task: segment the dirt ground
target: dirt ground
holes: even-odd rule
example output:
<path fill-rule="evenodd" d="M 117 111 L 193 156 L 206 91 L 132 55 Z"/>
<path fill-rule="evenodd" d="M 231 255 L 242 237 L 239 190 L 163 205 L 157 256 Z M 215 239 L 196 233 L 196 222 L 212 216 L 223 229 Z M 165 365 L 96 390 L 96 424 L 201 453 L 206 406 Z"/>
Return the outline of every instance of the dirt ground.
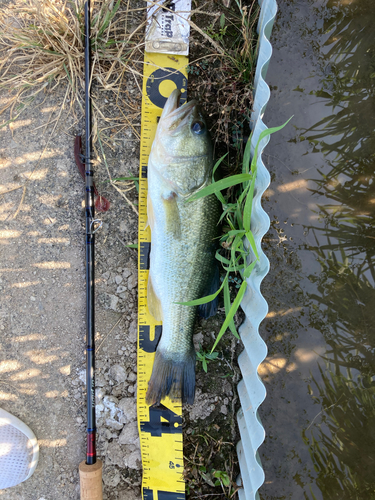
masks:
<path fill-rule="evenodd" d="M 22 188 L 1 197 L 1 327 L 2 331 L 0 399 L 2 407 L 19 417 L 32 428 L 40 443 L 40 461 L 35 474 L 25 483 L 0 493 L 3 498 L 42 499 L 78 498 L 78 464 L 84 456 L 85 410 L 85 356 L 85 286 L 83 184 L 74 161 L 73 148 L 74 135 L 82 130 L 81 120 L 77 121 L 67 107 L 61 118 L 51 141 L 46 144 L 54 125 L 53 121 L 60 109 L 63 94 L 55 93 L 43 96 L 13 124 L 0 130 L 1 188 L 3 192 L 22 185 L 33 169 L 37 166 L 21 206 Z M 134 430 L 136 417 L 134 396 L 136 391 L 137 264 L 135 250 L 125 248 L 124 244 L 137 242 L 137 217 L 116 191 L 110 190 L 111 211 L 102 215 L 103 227 L 98 235 L 96 248 L 97 348 L 98 447 L 100 455 L 105 454 L 104 484 L 110 489 L 121 483 L 119 494 L 130 485 L 139 489 L 126 493 L 128 498 L 139 496 L 140 468 L 140 453 Z M 124 133 L 119 146 L 113 171 L 117 174 L 138 173 L 137 145 L 131 135 Z M 112 443 L 115 436 L 125 451 L 122 457 Z M 120 476 L 115 466 L 125 469 Z M 13 218 L 19 206 L 19 214 Z"/>
<path fill-rule="evenodd" d="M 0 288 L 2 295 L 0 307 L 0 406 L 23 420 L 35 432 L 40 448 L 39 464 L 33 476 L 24 483 L 0 492 L 1 500 L 61 500 L 79 498 L 78 464 L 85 458 L 85 318 L 84 185 L 75 164 L 73 144 L 75 135 L 83 133 L 83 117 L 69 108 L 69 101 L 56 123 L 65 95 L 65 89 L 59 88 L 39 95 L 32 107 L 27 108 L 18 119 L 0 129 L 0 243 L 1 259 Z M 104 462 L 103 479 L 104 499 L 140 499 L 141 460 L 136 422 L 136 391 L 137 377 L 136 354 L 137 326 L 137 251 L 124 245 L 137 243 L 137 217 L 133 208 L 106 182 L 108 176 L 103 162 L 95 167 L 95 177 L 101 192 L 111 203 L 111 210 L 99 216 L 104 222 L 96 237 L 96 308 L 97 376 L 96 383 L 98 442 L 98 455 Z M 235 481 L 239 466 L 233 462 L 234 447 L 239 435 L 235 425 L 235 409 L 238 404 L 235 387 L 239 377 L 235 362 L 240 346 L 237 340 L 228 339 L 223 345 L 219 360 L 210 364 L 208 376 L 197 365 L 197 394 L 195 404 L 185 410 L 186 453 L 195 457 L 187 463 L 191 476 L 187 483 L 195 484 L 199 465 L 220 467 L 220 460 L 228 464 L 228 454 L 220 443 L 224 439 L 230 447 L 230 467 Z M 131 128 L 125 128 L 105 149 L 112 177 L 138 175 L 139 141 Z M 223 312 L 219 317 L 198 323 L 195 338 L 196 347 L 209 348 L 222 320 Z M 197 435 L 209 432 L 209 465 Z M 99 105 L 108 111 L 114 104 L 102 94 Z M 137 203 L 137 193 L 135 189 L 126 194 L 132 202 Z M 2 90 L 0 103 L 4 104 L 10 95 Z M 32 181 L 25 183 L 34 169 Z M 4 113 L 2 124 L 10 117 Z"/>

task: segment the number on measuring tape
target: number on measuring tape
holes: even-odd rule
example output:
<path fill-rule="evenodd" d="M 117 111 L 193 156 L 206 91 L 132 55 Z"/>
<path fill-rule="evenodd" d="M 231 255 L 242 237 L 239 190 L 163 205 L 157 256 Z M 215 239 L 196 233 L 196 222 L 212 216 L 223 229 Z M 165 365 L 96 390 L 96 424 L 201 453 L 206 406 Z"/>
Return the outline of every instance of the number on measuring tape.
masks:
<path fill-rule="evenodd" d="M 158 406 L 153 406 L 149 407 L 149 422 L 141 422 L 141 432 L 150 432 L 152 436 L 162 436 L 162 434 L 174 434 L 182 432 L 182 417 L 176 414 L 165 406 L 161 404 Z M 161 421 L 163 417 L 164 421 Z"/>

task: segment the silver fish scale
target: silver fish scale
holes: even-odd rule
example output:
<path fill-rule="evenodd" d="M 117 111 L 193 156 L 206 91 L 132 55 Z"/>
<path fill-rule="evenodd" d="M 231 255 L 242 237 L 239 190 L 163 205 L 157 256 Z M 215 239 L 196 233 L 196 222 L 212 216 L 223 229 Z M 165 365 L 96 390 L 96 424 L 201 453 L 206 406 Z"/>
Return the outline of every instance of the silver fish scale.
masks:
<path fill-rule="evenodd" d="M 219 207 L 217 197 L 213 195 L 190 203 L 183 200 L 177 201 L 178 212 L 180 216 L 180 232 L 178 236 L 167 228 L 165 222 L 158 225 L 158 219 L 163 217 L 161 213 L 155 214 L 156 221 L 152 236 L 151 263 L 150 270 L 155 292 L 161 301 L 163 314 L 163 333 L 158 349 L 167 357 L 173 356 L 174 360 L 183 359 L 191 351 L 193 330 L 197 307 L 174 304 L 176 302 L 185 302 L 200 298 L 207 294 L 214 272 L 215 260 L 214 253 L 215 243 L 214 239 L 217 235 L 217 223 L 219 216 Z"/>

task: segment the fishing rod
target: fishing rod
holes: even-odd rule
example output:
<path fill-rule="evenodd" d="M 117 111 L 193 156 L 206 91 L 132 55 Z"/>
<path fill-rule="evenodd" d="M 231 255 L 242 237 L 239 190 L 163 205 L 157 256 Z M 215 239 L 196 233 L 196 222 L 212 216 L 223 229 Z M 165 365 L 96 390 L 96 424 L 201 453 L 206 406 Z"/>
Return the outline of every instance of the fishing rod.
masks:
<path fill-rule="evenodd" d="M 85 194 L 86 234 L 86 394 L 87 416 L 87 433 L 86 460 L 80 463 L 79 467 L 81 500 L 102 500 L 102 463 L 96 456 L 95 385 L 95 337 L 94 284 L 94 262 L 95 224 L 99 222 L 95 219 L 93 174 L 91 156 L 92 143 L 91 132 L 91 98 L 90 91 L 91 73 L 90 40 L 90 0 L 86 0 L 85 5 L 85 154 L 84 158 L 85 170 L 85 180 L 86 190 Z"/>

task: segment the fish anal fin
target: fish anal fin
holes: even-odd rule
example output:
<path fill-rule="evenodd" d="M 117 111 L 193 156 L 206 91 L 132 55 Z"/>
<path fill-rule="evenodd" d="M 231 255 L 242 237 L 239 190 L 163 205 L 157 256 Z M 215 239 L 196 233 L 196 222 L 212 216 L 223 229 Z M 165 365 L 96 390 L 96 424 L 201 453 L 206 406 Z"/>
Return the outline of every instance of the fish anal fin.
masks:
<path fill-rule="evenodd" d="M 147 293 L 147 304 L 150 314 L 154 317 L 156 321 L 162 321 L 162 310 L 161 303 L 159 299 L 155 293 L 152 283 L 152 280 L 150 274 L 148 278 Z"/>

